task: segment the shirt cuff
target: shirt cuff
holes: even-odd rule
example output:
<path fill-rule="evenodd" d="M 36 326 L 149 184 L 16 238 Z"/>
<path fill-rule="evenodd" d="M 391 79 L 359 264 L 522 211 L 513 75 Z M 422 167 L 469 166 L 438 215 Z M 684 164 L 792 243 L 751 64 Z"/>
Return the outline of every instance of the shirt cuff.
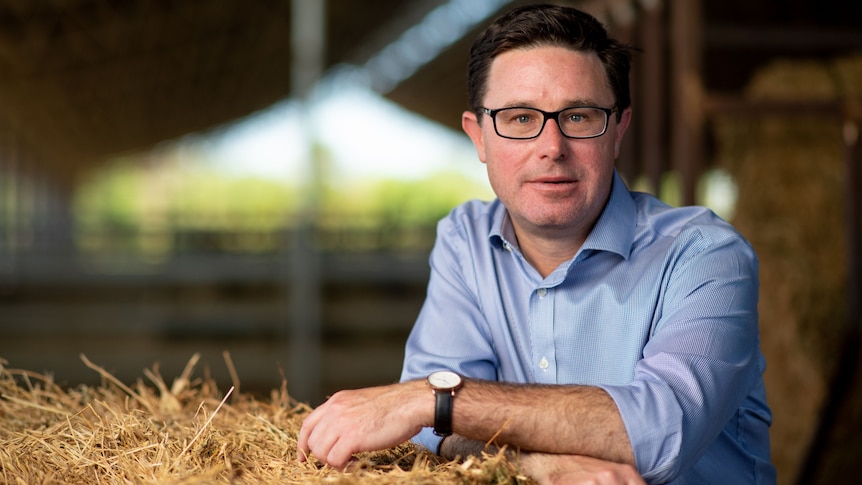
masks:
<path fill-rule="evenodd" d="M 413 437 L 412 441 L 417 444 L 425 448 L 429 451 L 438 455 L 440 454 L 440 446 L 443 440 L 443 437 L 438 436 L 433 433 L 433 428 L 427 427 L 421 430 L 418 434 Z"/>

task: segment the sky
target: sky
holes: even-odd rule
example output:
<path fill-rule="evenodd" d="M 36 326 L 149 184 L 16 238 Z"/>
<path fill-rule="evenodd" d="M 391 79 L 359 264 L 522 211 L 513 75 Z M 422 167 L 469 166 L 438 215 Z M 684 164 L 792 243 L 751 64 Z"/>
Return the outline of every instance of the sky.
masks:
<path fill-rule="evenodd" d="M 461 173 L 481 183 L 487 184 L 484 164 L 479 162 L 472 144 L 466 136 L 406 110 L 361 85 L 345 85 L 312 99 L 304 106 L 295 101 L 286 101 L 221 132 L 217 138 L 210 141 L 212 163 L 221 170 L 240 175 L 254 175 L 289 181 L 308 177 L 308 151 L 312 140 L 324 146 L 331 158 L 330 176 L 335 184 L 366 178 L 418 179 L 436 171 L 452 171 Z"/>

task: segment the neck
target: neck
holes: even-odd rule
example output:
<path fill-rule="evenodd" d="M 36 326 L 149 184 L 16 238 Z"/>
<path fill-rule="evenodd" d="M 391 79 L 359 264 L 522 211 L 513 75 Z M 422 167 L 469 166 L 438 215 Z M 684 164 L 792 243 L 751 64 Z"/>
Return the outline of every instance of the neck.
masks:
<path fill-rule="evenodd" d="M 516 228 L 515 231 L 519 247 L 525 258 L 540 274 L 544 278 L 551 274 L 559 265 L 573 258 L 582 245 L 589 231 L 581 233 L 573 231 L 569 234 L 560 234 L 559 230 L 551 234 L 545 234 L 552 231 L 524 231 Z"/>

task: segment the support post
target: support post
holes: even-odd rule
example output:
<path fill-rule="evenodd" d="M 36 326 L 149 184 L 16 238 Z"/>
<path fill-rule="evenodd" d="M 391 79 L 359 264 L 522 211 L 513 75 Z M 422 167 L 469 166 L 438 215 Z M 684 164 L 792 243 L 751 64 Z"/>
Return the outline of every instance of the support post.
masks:
<path fill-rule="evenodd" d="M 672 125 L 671 142 L 673 167 L 679 172 L 682 188 L 682 205 L 694 205 L 697 182 L 703 168 L 703 158 L 704 88 L 702 78 L 702 54 L 703 22 L 701 6 L 701 0 L 669 1 L 671 27 L 671 83 L 674 96 L 671 100 Z"/>
<path fill-rule="evenodd" d="M 310 121 L 302 122 L 305 157 L 307 161 L 308 173 L 304 184 L 305 196 L 297 218 L 293 223 L 294 228 L 291 255 L 289 259 L 289 283 L 290 287 L 288 365 L 287 377 L 289 394 L 295 399 L 315 405 L 322 399 L 321 302 L 322 285 L 321 270 L 322 263 L 314 237 L 316 222 L 319 215 L 319 188 L 322 184 L 318 151 L 314 149 L 314 135 L 310 127 Z M 292 0 L 291 23 L 292 48 L 291 89 L 293 98 L 298 101 L 304 118 L 310 118 L 309 107 L 310 97 L 314 86 L 322 75 L 325 39 L 325 0 Z"/>
<path fill-rule="evenodd" d="M 641 76 L 641 95 L 638 101 L 641 112 L 638 125 L 640 136 L 642 159 L 642 170 L 647 179 L 650 191 L 655 195 L 659 194 L 662 177 L 668 165 L 667 160 L 666 125 L 667 121 L 666 82 L 666 68 L 664 4 L 658 1 L 644 11 L 641 26 L 641 42 L 644 48 L 642 67 L 639 71 Z"/>

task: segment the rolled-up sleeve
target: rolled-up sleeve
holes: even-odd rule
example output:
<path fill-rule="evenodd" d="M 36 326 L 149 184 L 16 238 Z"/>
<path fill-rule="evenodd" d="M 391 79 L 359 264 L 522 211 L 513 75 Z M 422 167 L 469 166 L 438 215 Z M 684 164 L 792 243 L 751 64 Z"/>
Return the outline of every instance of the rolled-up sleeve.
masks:
<path fill-rule="evenodd" d="M 676 259 L 664 277 L 664 288 L 657 310 L 660 314 L 643 351 L 643 358 L 637 363 L 633 381 L 627 385 L 601 386 L 612 396 L 623 418 L 636 458 L 638 469 L 648 481 L 660 483 L 671 481 L 696 462 L 722 431 L 758 383 L 763 369 L 763 360 L 759 350 L 757 307 L 758 293 L 757 258 L 750 246 L 740 237 L 725 237 L 717 242 L 701 229 L 695 236 L 688 239 L 669 256 Z"/>

